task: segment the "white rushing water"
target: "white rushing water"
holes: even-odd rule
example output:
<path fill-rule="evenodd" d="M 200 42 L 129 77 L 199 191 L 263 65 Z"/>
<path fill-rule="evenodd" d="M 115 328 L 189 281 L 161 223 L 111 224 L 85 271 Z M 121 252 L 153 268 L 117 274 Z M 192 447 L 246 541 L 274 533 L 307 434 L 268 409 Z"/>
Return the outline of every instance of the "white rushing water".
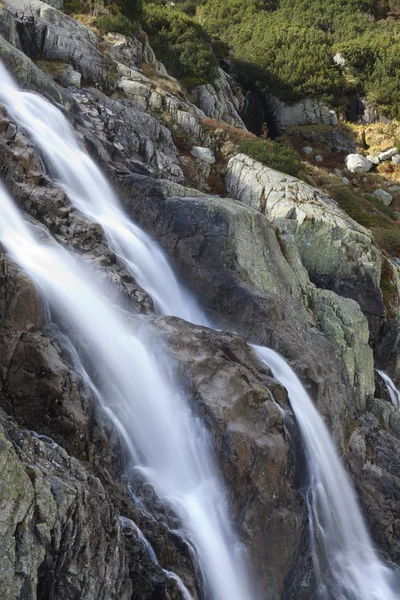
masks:
<path fill-rule="evenodd" d="M 360 511 L 353 487 L 335 448 L 329 432 L 312 401 L 298 377 L 282 357 L 273 350 L 258 346 L 253 346 L 263 361 L 271 370 L 274 377 L 287 389 L 291 405 L 295 414 L 303 440 L 307 459 L 310 481 L 309 495 L 310 527 L 314 545 L 316 576 L 325 560 L 329 576 L 323 573 L 318 592 L 320 598 L 328 598 L 334 600 L 395 600 L 399 598 L 399 584 L 395 573 L 381 562 L 373 546 Z"/>
<path fill-rule="evenodd" d="M 219 481 L 210 448 L 208 437 L 200 421 L 194 418 L 168 371 L 161 366 L 149 348 L 149 333 L 145 345 L 128 317 L 106 299 L 93 274 L 85 268 L 68 252 L 54 243 L 43 243 L 36 234 L 37 228 L 25 224 L 5 189 L 0 186 L 0 241 L 15 260 L 31 277 L 53 309 L 58 310 L 79 334 L 79 349 L 76 353 L 75 360 L 85 359 L 96 367 L 97 376 L 96 387 L 98 400 L 120 431 L 134 462 L 154 487 L 159 496 L 168 502 L 178 514 L 196 549 L 210 589 L 211 597 L 217 600 L 242 600 L 251 598 L 244 566 L 235 556 L 235 539 L 229 523 L 225 497 Z M 73 336 L 69 341 L 74 345 Z"/>
<path fill-rule="evenodd" d="M 0 62 L 0 103 L 4 105 L 11 116 L 29 135 L 37 145 L 50 168 L 51 174 L 55 182 L 63 189 L 74 206 L 87 216 L 101 225 L 108 239 L 110 248 L 121 260 L 137 281 L 152 297 L 157 310 L 162 314 L 177 316 L 197 324 L 206 324 L 203 314 L 192 296 L 180 286 L 162 250 L 146 233 L 128 219 L 110 185 L 95 163 L 79 145 L 74 131 L 62 112 L 38 94 L 20 90 Z"/>
<path fill-rule="evenodd" d="M 135 460 L 146 466 L 144 471 L 159 493 L 166 496 L 179 512 L 188 527 L 201 558 L 201 567 L 209 579 L 214 598 L 221 600 L 249 600 L 251 597 L 242 568 L 233 562 L 233 537 L 227 521 L 223 495 L 215 476 L 210 453 L 204 451 L 205 434 L 200 424 L 193 420 L 170 380 L 157 368 L 145 347 L 137 340 L 119 365 L 118 357 L 131 334 L 121 330 L 120 317 L 111 311 L 104 322 L 105 329 L 99 332 L 90 331 L 91 320 L 82 328 L 100 360 L 107 364 L 105 392 L 91 385 Z M 272 350 L 256 346 L 257 352 L 273 372 L 275 378 L 288 389 L 290 401 L 300 428 L 307 456 L 310 480 L 308 499 L 316 576 L 320 575 L 318 598 L 334 600 L 393 600 L 400 596 L 395 590 L 394 573 L 379 560 L 369 536 L 353 489 L 326 427 L 298 378 L 284 360 Z M 210 326 L 193 298 L 182 290 L 158 245 L 127 218 L 110 186 L 94 163 L 78 144 L 71 126 L 60 112 L 40 96 L 19 90 L 0 64 L 0 99 L 14 119 L 27 131 L 40 149 L 53 175 L 76 207 L 103 227 L 111 249 L 117 254 L 140 284 L 153 298 L 159 313 L 181 317 L 188 321 Z M 20 256 L 21 264 L 57 303 L 62 289 L 58 274 L 54 274 L 54 282 L 44 282 Z M 127 362 L 131 360 L 136 376 L 140 368 L 139 387 L 130 379 Z M 105 338 L 116 352 L 116 359 L 108 361 L 104 344 Z M 72 303 L 67 312 L 74 323 L 87 318 L 76 313 Z M 88 298 L 97 287 L 90 282 L 91 289 L 86 285 L 83 298 Z M 165 446 L 165 455 L 161 458 L 156 452 Z M 76 273 L 77 281 L 70 285 L 84 285 Z M 61 263 L 70 261 L 64 252 Z M 118 320 L 116 330 L 110 325 Z M 189 453 L 184 460 L 182 452 Z"/>
<path fill-rule="evenodd" d="M 381 370 L 376 370 L 384 382 L 388 391 L 389 395 L 394 406 L 400 407 L 400 393 L 392 380 L 385 372 Z"/>

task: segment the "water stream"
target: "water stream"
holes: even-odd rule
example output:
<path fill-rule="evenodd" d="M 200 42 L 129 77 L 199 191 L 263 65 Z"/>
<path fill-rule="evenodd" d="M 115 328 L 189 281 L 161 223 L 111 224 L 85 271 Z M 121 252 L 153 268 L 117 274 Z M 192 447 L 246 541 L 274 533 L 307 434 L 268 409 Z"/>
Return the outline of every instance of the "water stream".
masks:
<path fill-rule="evenodd" d="M 106 368 L 99 388 L 95 388 L 100 401 L 119 431 L 136 464 L 141 464 L 143 471 L 159 493 L 173 505 L 190 531 L 213 596 L 217 600 L 250 600 L 251 594 L 242 565 L 233 558 L 235 541 L 228 521 L 224 494 L 218 480 L 204 429 L 191 415 L 184 400 L 166 371 L 157 364 L 147 346 L 113 308 L 108 306 L 96 284 L 68 253 L 58 248 L 45 247 L 37 242 L 22 221 L 3 191 L 9 214 L 7 225 L 0 225 L 0 238 L 13 256 L 30 275 L 52 302 L 63 306 L 71 321 L 79 326 L 96 358 Z M 301 432 L 308 461 L 310 484 L 308 496 L 310 525 L 316 574 L 328 571 L 329 577 L 320 577 L 318 597 L 325 600 L 394 600 L 398 597 L 394 572 L 379 559 L 368 533 L 352 486 L 326 427 L 300 381 L 284 359 L 268 348 L 255 347 L 259 356 L 271 369 L 276 379 L 286 387 Z M 12 116 L 37 144 L 55 180 L 64 190 L 74 206 L 103 227 L 110 246 L 145 290 L 152 296 L 159 313 L 182 317 L 187 321 L 210 326 L 196 302 L 180 285 L 159 246 L 125 215 L 112 189 L 96 165 L 79 146 L 72 128 L 60 111 L 38 95 L 19 90 L 0 64 L 0 100 Z"/>
<path fill-rule="evenodd" d="M 376 370 L 384 382 L 392 402 L 395 407 L 400 407 L 400 392 L 395 385 L 391 378 L 385 372 L 381 370 Z"/>
<path fill-rule="evenodd" d="M 19 89 L 0 62 L 0 103 L 4 105 L 10 115 L 28 134 L 31 140 L 36 143 L 50 171 L 52 178 L 65 192 L 72 204 L 89 218 L 101 225 L 106 236 L 111 250 L 117 255 L 142 288 L 146 290 L 152 298 L 159 313 L 180 317 L 195 324 L 206 324 L 203 314 L 193 297 L 179 284 L 169 263 L 159 245 L 127 217 L 109 183 L 95 163 L 80 146 L 76 135 L 70 124 L 61 111 L 39 95 Z"/>
<path fill-rule="evenodd" d="M 236 543 L 229 521 L 225 497 L 210 450 L 208 435 L 200 421 L 193 417 L 168 368 L 164 368 L 163 362 L 156 359 L 151 347 L 151 336 L 147 331 L 143 342 L 134 322 L 107 299 L 94 275 L 71 254 L 53 242 L 41 240 L 40 229 L 25 224 L 19 212 L 4 188 L 0 186 L 0 241 L 14 259 L 34 281 L 52 308 L 63 314 L 62 318 L 72 324 L 69 342 L 75 349 L 75 360 L 84 363 L 78 367 L 89 378 L 90 365 L 96 365 L 95 371 L 97 379 L 91 386 L 104 410 L 111 418 L 119 431 L 133 462 L 155 489 L 159 497 L 169 504 L 179 516 L 194 545 L 207 580 L 211 597 L 217 600 L 242 600 L 252 598 L 243 564 L 236 558 L 234 550 Z M 79 332 L 79 352 L 76 348 L 75 332 Z"/>
<path fill-rule="evenodd" d="M 253 347 L 266 365 L 270 367 L 274 377 L 287 389 L 291 405 L 297 420 L 305 449 L 310 480 L 308 496 L 309 506 L 310 530 L 312 539 L 314 564 L 316 576 L 320 575 L 319 582 L 318 597 L 322 599 L 339 600 L 394 600 L 399 598 L 399 581 L 395 573 L 380 560 L 373 546 L 361 513 L 352 484 L 338 455 L 329 432 L 327 428 L 300 380 L 284 359 L 273 350 L 258 346 Z M 324 561 L 329 575 L 323 574 Z"/>

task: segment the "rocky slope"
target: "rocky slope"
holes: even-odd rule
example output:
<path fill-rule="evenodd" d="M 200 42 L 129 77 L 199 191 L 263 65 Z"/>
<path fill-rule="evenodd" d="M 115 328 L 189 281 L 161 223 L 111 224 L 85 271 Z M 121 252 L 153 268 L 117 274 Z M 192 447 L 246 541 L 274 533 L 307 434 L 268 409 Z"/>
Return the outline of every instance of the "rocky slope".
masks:
<path fill-rule="evenodd" d="M 302 448 L 284 389 L 266 373 L 245 342 L 268 344 L 287 357 L 310 391 L 348 463 L 375 539 L 392 560 L 399 562 L 400 463 L 398 414 L 381 385 L 375 386 L 374 359 L 398 376 L 399 313 L 395 301 L 386 301 L 381 288 L 385 265 L 390 264 L 390 281 L 398 295 L 400 286 L 396 268 L 378 248 L 370 232 L 355 222 L 329 196 L 296 179 L 268 168 L 229 148 L 232 156 L 226 171 L 227 198 L 212 195 L 210 161 L 193 148 L 217 150 L 203 119 L 212 118 L 243 128 L 238 88 L 222 71 L 215 85 L 200 86 L 193 99 L 156 59 L 145 37 L 129 38 L 113 33 L 100 39 L 97 33 L 40 0 L 6 0 L 0 9 L 0 57 L 21 86 L 44 95 L 64 110 L 90 154 L 98 161 L 118 191 L 128 213 L 162 245 L 183 281 L 194 291 L 212 321 L 237 335 L 196 327 L 178 319 L 156 316 L 151 300 L 109 250 L 100 228 L 73 210 L 63 192 L 48 180 L 34 146 L 2 110 L 0 117 L 0 174 L 25 215 L 61 244 L 79 253 L 102 276 L 111 298 L 121 297 L 139 322 L 147 321 L 170 353 L 194 411 L 203 418 L 212 435 L 220 468 L 228 489 L 232 519 L 245 546 L 263 598 L 308 598 L 312 595 L 306 508 L 301 492 L 305 482 L 305 465 Z M 37 290 L 4 252 L 0 257 L 0 498 L 1 512 L 0 587 L 6 600 L 32 598 L 55 600 L 89 599 L 179 599 L 182 593 L 164 569 L 177 573 L 195 598 L 202 598 L 201 579 L 190 550 L 175 531 L 179 525 L 147 482 L 126 480 L 124 453 L 112 424 L 105 419 L 79 376 L 55 326 L 49 326 Z M 154 563 L 134 525 L 148 538 L 159 560 Z M 128 482 L 141 504 L 132 502 Z"/>

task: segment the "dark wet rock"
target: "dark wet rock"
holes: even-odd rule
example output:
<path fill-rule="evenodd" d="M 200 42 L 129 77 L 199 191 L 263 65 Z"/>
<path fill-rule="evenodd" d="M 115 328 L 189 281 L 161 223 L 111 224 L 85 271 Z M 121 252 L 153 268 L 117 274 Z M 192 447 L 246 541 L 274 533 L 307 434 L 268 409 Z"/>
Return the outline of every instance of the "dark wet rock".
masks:
<path fill-rule="evenodd" d="M 376 400 L 373 409 L 378 418 L 369 412 L 363 415 L 350 437 L 349 450 L 346 457 L 353 478 L 358 489 L 363 507 L 374 538 L 379 547 L 397 564 L 400 559 L 400 467 L 398 458 L 400 450 L 400 440 L 399 431 L 395 432 L 381 425 L 381 421 L 386 402 Z"/>

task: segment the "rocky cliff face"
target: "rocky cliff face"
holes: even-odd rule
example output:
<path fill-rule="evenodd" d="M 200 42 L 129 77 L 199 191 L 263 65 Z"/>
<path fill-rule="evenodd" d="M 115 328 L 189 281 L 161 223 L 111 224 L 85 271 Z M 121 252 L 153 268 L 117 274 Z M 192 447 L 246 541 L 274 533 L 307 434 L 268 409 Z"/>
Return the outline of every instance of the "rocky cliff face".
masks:
<path fill-rule="evenodd" d="M 157 60 L 146 40 L 110 34 L 101 39 L 95 32 L 39 0 L 6 0 L 0 11 L 0 57 L 22 87 L 39 92 L 61 107 L 76 129 L 88 152 L 98 161 L 118 191 L 128 213 L 162 245 L 182 279 L 195 292 L 212 321 L 237 335 L 195 326 L 178 319 L 156 316 L 152 301 L 110 251 L 101 229 L 72 208 L 64 193 L 47 179 L 35 148 L 3 110 L 0 115 L 0 173 L 25 215 L 42 227 L 44 235 L 73 250 L 101 274 L 111 299 L 121 296 L 138 321 L 149 323 L 170 354 L 194 411 L 204 420 L 211 434 L 223 478 L 227 485 L 232 519 L 246 549 L 263 598 L 310 598 L 312 591 L 306 508 L 301 493 L 306 477 L 301 444 L 284 389 L 260 365 L 245 341 L 266 344 L 281 352 L 299 373 L 329 426 L 353 476 L 376 542 L 393 560 L 399 561 L 400 464 L 398 415 L 381 386 L 374 386 L 374 356 L 397 371 L 398 354 L 389 340 L 398 339 L 398 308 L 385 304 L 381 289 L 384 258 L 368 230 L 357 224 L 323 192 L 238 154 L 230 159 L 225 180 L 229 198 L 213 196 L 209 188 L 210 164 L 189 152 L 195 145 L 216 150 L 202 123 L 207 116 L 244 128 L 240 115 L 240 92 L 222 71 L 215 86 L 201 86 L 196 93 L 197 106 Z M 5 599 L 71 600 L 77 598 L 176 600 L 182 596 L 177 583 L 166 571 L 177 573 L 195 599 L 203 597 L 201 577 L 189 548 L 176 532 L 179 524 L 146 481 L 126 481 L 124 453 L 112 424 L 104 417 L 78 373 L 57 329 L 47 323 L 41 298 L 29 280 L 4 252 L 0 256 L 0 506 L 0 587 Z M 153 547 L 159 561 L 152 558 L 137 530 L 138 526 Z M 78 73 L 72 86 L 58 84 L 70 72 Z"/>

